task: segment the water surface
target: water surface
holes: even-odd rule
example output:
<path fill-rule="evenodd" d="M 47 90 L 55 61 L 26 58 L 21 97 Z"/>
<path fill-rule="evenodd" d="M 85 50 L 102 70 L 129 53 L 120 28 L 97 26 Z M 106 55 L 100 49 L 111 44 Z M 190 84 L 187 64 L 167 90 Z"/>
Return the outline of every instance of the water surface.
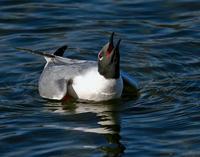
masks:
<path fill-rule="evenodd" d="M 118 0 L 74 1 L 35 1 L 31 0 L 27 1 L 1 0 L 0 5 L 0 46 L 1 50 L 0 59 L 0 157 L 7 157 L 71 156 L 78 157 L 121 156 L 125 157 L 140 156 L 200 156 L 200 45 L 200 33 L 199 29 L 200 5 L 199 0 L 148 0 L 122 1 Z M 41 50 L 52 53 L 60 46 L 67 44 L 70 48 L 65 55 L 74 58 L 96 60 L 98 52 L 107 41 L 112 31 L 116 32 L 117 38 L 122 38 L 121 49 L 121 67 L 140 82 L 140 98 L 127 96 L 115 101 L 98 103 L 86 103 L 74 102 L 64 103 L 46 100 L 41 98 L 38 93 L 37 82 L 45 62 L 43 58 L 18 51 L 14 47 L 24 47 L 36 50 Z"/>

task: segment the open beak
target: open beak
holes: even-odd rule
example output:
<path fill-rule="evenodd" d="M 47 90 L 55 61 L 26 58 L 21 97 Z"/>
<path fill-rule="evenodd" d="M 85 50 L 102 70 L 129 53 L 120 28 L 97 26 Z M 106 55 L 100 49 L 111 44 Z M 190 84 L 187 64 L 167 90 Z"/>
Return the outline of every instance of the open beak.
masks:
<path fill-rule="evenodd" d="M 113 51 L 112 52 L 111 56 L 110 54 L 112 62 L 115 60 L 115 61 L 119 60 L 120 56 L 119 51 L 119 47 L 121 40 L 122 39 L 119 39 Z"/>
<path fill-rule="evenodd" d="M 108 50 L 107 50 L 110 54 L 114 48 L 116 48 L 114 49 L 118 51 L 119 50 L 119 46 L 121 41 L 121 39 L 119 39 L 115 47 L 114 47 L 113 36 L 114 38 L 114 31 L 111 35 L 109 42 Z"/>
<path fill-rule="evenodd" d="M 112 46 L 112 48 L 114 44 L 113 43 L 114 32 L 113 31 L 110 37 L 109 44 L 109 46 Z"/>
<path fill-rule="evenodd" d="M 113 39 L 114 35 L 114 31 L 111 35 L 109 42 L 109 46 L 107 52 L 109 52 L 109 56 L 113 56 L 110 58 L 114 58 L 119 57 L 119 47 L 121 40 L 122 39 L 119 39 L 115 47 L 114 44 Z"/>
<path fill-rule="evenodd" d="M 121 39 L 119 39 L 115 47 L 114 44 L 114 34 L 115 34 L 113 31 L 110 37 L 109 41 L 106 45 L 106 49 L 104 46 L 103 50 L 100 51 L 98 55 L 98 59 L 100 60 L 104 59 L 103 58 L 104 53 L 107 59 L 112 58 L 115 56 L 119 56 L 119 55 L 115 53 L 119 53 L 119 47 Z"/>
<path fill-rule="evenodd" d="M 114 47 L 113 41 L 114 33 L 115 32 L 113 32 L 110 37 L 108 48 L 106 54 L 107 57 L 109 57 Z"/>

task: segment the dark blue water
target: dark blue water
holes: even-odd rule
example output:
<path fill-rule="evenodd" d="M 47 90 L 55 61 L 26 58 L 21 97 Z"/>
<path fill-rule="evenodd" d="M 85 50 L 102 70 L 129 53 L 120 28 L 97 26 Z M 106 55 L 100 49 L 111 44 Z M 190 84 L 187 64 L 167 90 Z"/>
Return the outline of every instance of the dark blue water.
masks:
<path fill-rule="evenodd" d="M 53 0 L 38 1 L 34 0 L 25 1 L 1 0 L 0 5 L 0 157 L 35 157 L 44 156 L 52 157 L 59 156 L 80 157 L 121 156 L 125 157 L 140 156 L 182 156 L 186 157 L 200 156 L 200 30 L 200 0 L 137 0 L 133 1 L 127 0 L 122 1 L 118 0 L 75 1 Z M 107 41 L 112 31 L 116 32 L 117 37 L 122 38 L 121 49 L 121 67 L 135 77 L 140 83 L 140 94 L 139 98 L 127 96 L 115 101 L 93 104 L 88 103 L 72 102 L 64 104 L 43 99 L 38 94 L 37 82 L 45 62 L 42 58 L 16 50 L 15 47 L 24 47 L 36 50 L 42 50 L 51 53 L 57 48 L 65 44 L 69 45 L 69 49 L 65 55 L 76 58 L 96 60 L 98 52 Z"/>

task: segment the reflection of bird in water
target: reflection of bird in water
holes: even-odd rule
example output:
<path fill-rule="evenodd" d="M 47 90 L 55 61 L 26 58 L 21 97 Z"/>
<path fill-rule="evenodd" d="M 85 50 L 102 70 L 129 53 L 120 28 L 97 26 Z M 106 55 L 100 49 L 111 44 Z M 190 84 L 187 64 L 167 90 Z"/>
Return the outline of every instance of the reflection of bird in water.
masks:
<path fill-rule="evenodd" d="M 93 125 L 92 127 L 88 127 L 89 125 L 90 124 L 79 127 L 74 127 L 70 128 L 69 126 L 66 126 L 66 129 L 70 129 L 72 130 L 93 133 L 101 134 L 102 135 L 106 138 L 107 144 L 99 147 L 99 149 L 104 152 L 107 156 L 119 156 L 124 152 L 125 148 L 120 142 L 121 137 L 120 136 L 120 120 L 118 112 L 120 110 L 120 106 L 119 101 L 111 101 L 109 102 L 89 103 L 73 102 L 65 104 L 61 104 L 63 105 L 58 109 L 58 108 L 53 111 L 58 113 L 65 114 L 71 114 L 69 113 L 76 115 L 78 114 L 89 113 L 95 114 L 96 119 L 95 120 L 97 119 L 97 125 Z M 91 121 L 93 120 L 95 119 L 91 119 Z M 49 103 L 48 106 L 50 105 Z"/>

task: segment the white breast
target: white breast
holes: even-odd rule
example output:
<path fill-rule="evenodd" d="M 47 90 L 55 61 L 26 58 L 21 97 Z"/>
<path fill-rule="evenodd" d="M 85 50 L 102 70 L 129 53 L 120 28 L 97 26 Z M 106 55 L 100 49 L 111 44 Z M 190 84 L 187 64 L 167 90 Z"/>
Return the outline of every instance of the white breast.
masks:
<path fill-rule="evenodd" d="M 103 76 L 99 74 L 97 68 L 92 68 L 94 69 L 91 69 L 87 72 L 85 74 L 76 76 L 73 80 L 73 82 L 72 87 L 76 94 L 79 99 L 91 100 L 96 101 L 100 101 L 107 100 L 111 99 L 118 98 L 121 96 L 123 88 L 123 82 L 121 77 L 118 79 L 107 79 L 103 77 Z"/>

